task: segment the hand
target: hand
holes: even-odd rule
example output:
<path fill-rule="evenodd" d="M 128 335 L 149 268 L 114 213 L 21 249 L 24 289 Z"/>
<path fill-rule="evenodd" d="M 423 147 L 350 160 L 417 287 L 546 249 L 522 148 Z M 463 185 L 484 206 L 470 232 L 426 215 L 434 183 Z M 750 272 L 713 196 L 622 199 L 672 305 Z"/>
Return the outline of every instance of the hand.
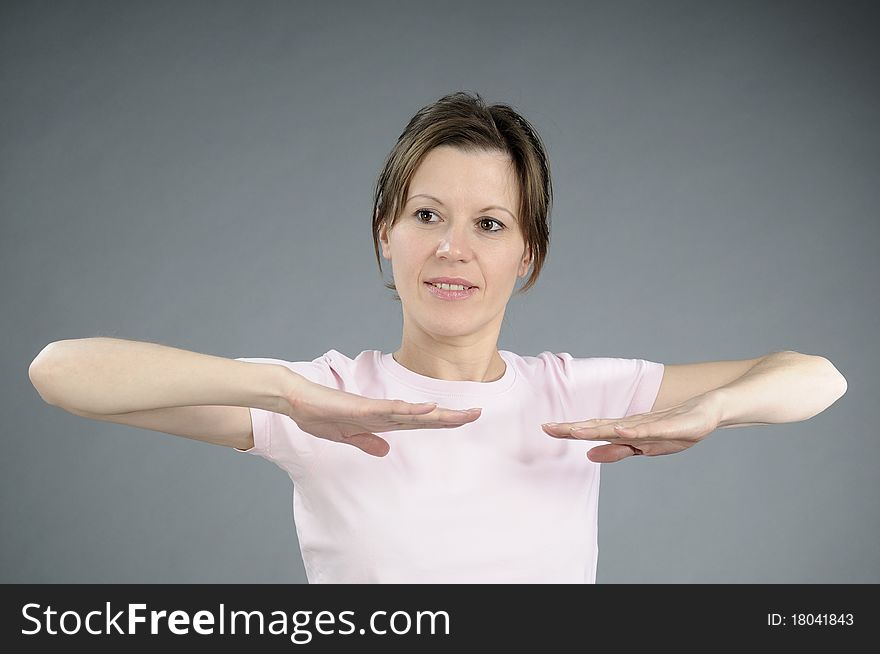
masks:
<path fill-rule="evenodd" d="M 393 399 L 374 399 L 324 386 L 299 376 L 289 390 L 284 393 L 285 406 L 283 413 L 295 421 L 300 429 L 317 437 L 354 446 L 369 454 L 381 457 L 386 455 L 390 449 L 388 442 L 374 433 L 397 430 L 455 428 L 476 420 L 480 415 L 481 409 L 462 411 L 440 408 L 428 403 L 414 403 Z"/>
<path fill-rule="evenodd" d="M 623 418 L 591 420 L 542 426 L 546 433 L 557 438 L 598 441 L 609 441 L 609 443 L 592 448 L 588 451 L 588 459 L 598 463 L 612 463 L 634 455 L 653 456 L 676 453 L 688 448 L 700 441 L 717 428 L 720 420 L 720 408 L 712 395 L 704 394 L 664 410 L 634 415 Z"/>

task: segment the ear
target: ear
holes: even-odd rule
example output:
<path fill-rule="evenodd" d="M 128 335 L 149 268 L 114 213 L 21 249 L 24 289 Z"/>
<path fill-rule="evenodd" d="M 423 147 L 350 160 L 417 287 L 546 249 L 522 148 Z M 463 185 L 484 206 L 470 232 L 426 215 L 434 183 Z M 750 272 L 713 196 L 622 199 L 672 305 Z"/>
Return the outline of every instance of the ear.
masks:
<path fill-rule="evenodd" d="M 378 233 L 378 237 L 380 242 L 382 254 L 387 260 L 391 260 L 391 256 L 390 247 L 388 241 L 388 232 L 387 223 L 383 221 L 380 225 Z"/>
<path fill-rule="evenodd" d="M 525 253 L 521 262 L 518 273 L 518 277 L 524 277 L 527 273 L 531 264 L 531 247 L 526 245 Z"/>

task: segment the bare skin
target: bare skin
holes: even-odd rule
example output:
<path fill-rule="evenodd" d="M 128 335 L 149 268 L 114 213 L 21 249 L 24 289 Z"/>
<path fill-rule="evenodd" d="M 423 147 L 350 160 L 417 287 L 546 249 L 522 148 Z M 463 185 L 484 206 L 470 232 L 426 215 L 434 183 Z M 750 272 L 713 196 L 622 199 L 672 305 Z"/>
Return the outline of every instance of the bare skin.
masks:
<path fill-rule="evenodd" d="M 383 457 L 390 451 L 389 443 L 375 433 L 402 430 L 455 428 L 476 420 L 480 415 L 480 408 L 463 411 L 441 408 L 432 403 L 414 403 L 393 399 L 375 399 L 327 387 L 302 378 L 293 389 L 286 393 L 286 401 L 289 408 L 285 413 L 304 431 L 320 438 L 354 446 L 373 456 Z"/>

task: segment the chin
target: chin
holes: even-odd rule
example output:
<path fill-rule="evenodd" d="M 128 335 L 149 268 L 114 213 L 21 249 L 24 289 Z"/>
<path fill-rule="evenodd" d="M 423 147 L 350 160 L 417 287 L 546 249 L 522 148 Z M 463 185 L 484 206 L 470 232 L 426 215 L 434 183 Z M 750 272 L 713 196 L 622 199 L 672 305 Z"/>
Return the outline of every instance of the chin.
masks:
<path fill-rule="evenodd" d="M 472 319 L 472 315 L 453 319 L 448 316 L 437 314 L 430 314 L 422 313 L 421 316 L 413 316 L 415 323 L 419 325 L 422 329 L 431 333 L 443 336 L 464 336 L 474 332 L 475 326 Z"/>

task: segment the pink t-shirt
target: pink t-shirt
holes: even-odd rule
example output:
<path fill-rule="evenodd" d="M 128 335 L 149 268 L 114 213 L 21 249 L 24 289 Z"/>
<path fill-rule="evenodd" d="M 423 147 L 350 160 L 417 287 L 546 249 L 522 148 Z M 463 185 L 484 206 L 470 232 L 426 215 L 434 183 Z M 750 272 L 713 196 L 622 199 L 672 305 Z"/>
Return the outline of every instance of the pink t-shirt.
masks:
<path fill-rule="evenodd" d="M 378 432 L 392 446 L 386 457 L 373 457 L 354 447 L 322 439 L 302 431 L 289 416 L 251 407 L 255 446 L 243 451 L 268 459 L 286 471 L 293 483 L 293 516 L 309 583 L 595 583 L 598 550 L 597 527 L 600 464 L 589 461 L 586 450 L 602 443 L 556 439 L 542 432 L 541 423 L 622 417 L 650 411 L 658 393 L 665 366 L 641 359 L 607 358 L 574 358 L 566 352 L 523 356 L 499 349 L 507 365 L 503 378 L 490 382 L 440 380 L 418 374 L 397 363 L 391 354 L 369 349 L 352 359 L 334 349 L 308 363 L 267 358 L 242 358 L 238 361 L 281 364 L 319 384 L 372 398 L 438 403 L 449 409 L 483 408 L 477 421 L 455 428 Z"/>

